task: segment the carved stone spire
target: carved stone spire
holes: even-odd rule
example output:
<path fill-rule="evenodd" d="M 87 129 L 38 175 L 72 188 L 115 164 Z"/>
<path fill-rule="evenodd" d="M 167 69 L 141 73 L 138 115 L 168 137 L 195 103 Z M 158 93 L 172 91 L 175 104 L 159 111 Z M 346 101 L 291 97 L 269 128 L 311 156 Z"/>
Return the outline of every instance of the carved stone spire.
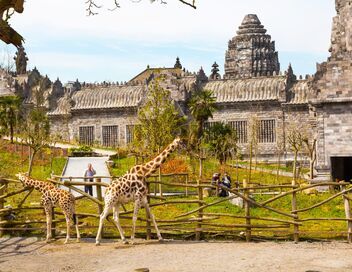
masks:
<path fill-rule="evenodd" d="M 175 62 L 174 68 L 181 69 L 182 69 L 182 67 L 179 57 L 176 58 L 176 64 Z"/>
<path fill-rule="evenodd" d="M 215 61 L 213 65 L 212 64 L 212 68 L 211 72 L 212 72 L 209 78 L 211 80 L 216 80 L 221 79 L 221 77 L 219 73 L 219 68 L 218 68 L 219 66 Z"/>
<path fill-rule="evenodd" d="M 271 36 L 265 33 L 268 31 L 263 26 L 258 18 L 256 14 L 247 14 L 245 17 L 235 37 L 229 41 L 228 49 L 226 53 L 225 62 L 225 74 L 224 78 L 228 79 L 233 78 L 248 78 L 258 76 L 262 76 L 273 75 L 274 73 L 278 74 L 280 70 L 280 66 L 278 58 L 278 54 L 275 50 L 275 42 L 271 40 Z"/>
<path fill-rule="evenodd" d="M 208 78 L 205 73 L 203 69 L 203 67 L 201 67 L 196 76 L 196 81 L 197 85 L 199 84 L 206 83 L 208 80 Z"/>
<path fill-rule="evenodd" d="M 23 46 L 20 46 L 18 49 L 14 58 L 16 66 L 16 71 L 17 75 L 19 75 L 26 74 L 27 70 L 27 63 L 28 59 L 26 55 L 26 53 Z"/>

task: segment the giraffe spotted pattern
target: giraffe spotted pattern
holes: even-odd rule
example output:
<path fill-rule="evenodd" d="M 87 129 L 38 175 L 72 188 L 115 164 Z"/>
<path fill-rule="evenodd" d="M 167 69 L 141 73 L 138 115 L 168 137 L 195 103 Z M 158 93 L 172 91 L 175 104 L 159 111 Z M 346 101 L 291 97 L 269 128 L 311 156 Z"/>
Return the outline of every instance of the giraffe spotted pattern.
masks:
<path fill-rule="evenodd" d="M 33 188 L 38 191 L 42 193 L 41 204 L 43 205 L 46 216 L 47 228 L 47 234 L 46 241 L 49 242 L 52 237 L 51 235 L 52 217 L 52 207 L 59 206 L 62 210 L 65 217 L 67 228 L 67 233 L 65 243 L 69 242 L 70 236 L 70 228 L 71 220 L 73 220 L 76 229 L 77 235 L 77 241 L 79 241 L 80 237 L 78 226 L 78 221 L 75 212 L 75 199 L 73 195 L 69 192 L 65 190 L 57 188 L 51 183 L 33 179 L 25 174 L 20 173 L 15 176 L 22 182 L 23 186 Z"/>
<path fill-rule="evenodd" d="M 153 214 L 152 213 L 148 204 L 147 197 L 148 192 L 147 188 L 146 179 L 157 170 L 166 159 L 176 148 L 180 146 L 181 142 L 180 138 L 176 138 L 166 149 L 155 158 L 145 164 L 132 167 L 125 175 L 112 181 L 105 193 L 104 203 L 105 202 L 104 210 L 100 216 L 100 222 L 98 232 L 96 238 L 96 244 L 99 245 L 101 240 L 101 234 L 104 221 L 108 214 L 110 209 L 113 208 L 113 217 L 115 224 L 119 231 L 121 238 L 124 243 L 128 243 L 127 242 L 119 221 L 119 209 L 121 204 L 125 204 L 130 202 L 134 202 L 134 209 L 132 221 L 132 229 L 131 240 L 133 244 L 135 233 L 135 229 L 138 212 L 140 207 L 144 206 L 153 223 L 157 233 L 158 239 L 162 241 L 162 237 L 158 228 Z"/>

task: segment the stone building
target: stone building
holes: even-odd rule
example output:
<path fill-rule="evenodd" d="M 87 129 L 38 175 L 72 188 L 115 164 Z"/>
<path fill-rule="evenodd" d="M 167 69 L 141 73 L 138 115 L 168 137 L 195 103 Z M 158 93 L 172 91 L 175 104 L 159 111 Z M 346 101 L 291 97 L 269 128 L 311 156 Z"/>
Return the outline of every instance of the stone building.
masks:
<path fill-rule="evenodd" d="M 278 152 L 282 152 L 286 160 L 292 160 L 292 155 L 287 144 L 287 132 L 294 126 L 305 129 L 311 139 L 317 138 L 317 147 L 316 180 L 337 179 L 351 180 L 352 176 L 352 7 L 349 0 L 336 0 L 337 15 L 334 19 L 331 41 L 331 55 L 326 62 L 318 65 L 315 76 L 296 77 L 290 65 L 284 73 L 280 71 L 279 55 L 275 48 L 275 43 L 256 15 L 252 14 L 246 15 L 236 34 L 228 43 L 228 49 L 225 54 L 225 73 L 223 77 L 219 74 L 218 65 L 215 61 L 208 78 L 202 68 L 196 73 L 190 73 L 183 68 L 179 57 L 172 68 L 147 68 L 127 83 L 111 83 L 89 84 L 76 81 L 64 85 L 57 79 L 54 83 L 36 69 L 23 74 L 27 59 L 24 52 L 18 52 L 16 63 L 22 64 L 15 78 L 15 92 L 24 98 L 24 104 L 28 107 L 35 102 L 35 92 L 42 92 L 51 122 L 52 133 L 59 134 L 67 141 L 74 141 L 84 144 L 99 144 L 105 146 L 124 146 L 132 141 L 134 127 L 137 123 L 137 111 L 146 99 L 149 85 L 156 76 L 163 75 L 165 79 L 162 86 L 170 91 L 171 97 L 182 114 L 187 114 L 187 100 L 195 89 L 211 90 L 216 98 L 217 110 L 205 126 L 211 126 L 216 122 L 227 123 L 237 131 L 238 142 L 244 156 L 248 153 L 251 140 L 255 139 L 255 153 L 259 160 L 275 161 Z M 4 91 L 5 84 L 0 81 L 0 90 Z"/>
<path fill-rule="evenodd" d="M 317 164 L 316 168 L 318 176 L 318 180 L 326 180 L 330 178 L 342 180 L 352 180 L 352 3 L 348 0 L 336 0 L 336 8 L 337 14 L 333 21 L 333 26 L 331 38 L 331 46 L 330 50 L 331 54 L 327 61 L 319 65 L 313 80 L 311 86 L 314 91 L 308 102 L 313 106 L 317 121 L 318 144 L 317 142 Z"/>

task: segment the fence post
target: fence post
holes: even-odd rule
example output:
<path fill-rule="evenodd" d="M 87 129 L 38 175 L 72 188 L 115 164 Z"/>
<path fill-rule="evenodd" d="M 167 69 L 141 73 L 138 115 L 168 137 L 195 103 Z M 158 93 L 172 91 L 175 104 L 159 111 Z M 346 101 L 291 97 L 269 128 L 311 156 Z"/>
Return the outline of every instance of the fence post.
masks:
<path fill-rule="evenodd" d="M 246 220 L 246 242 L 250 242 L 251 240 L 251 229 L 250 208 L 250 204 L 248 201 L 244 200 L 244 204 Z M 247 199 L 249 196 L 249 190 L 247 189 L 248 185 L 247 181 L 245 178 L 243 181 L 243 194 Z"/>
<path fill-rule="evenodd" d="M 186 197 L 188 197 L 188 178 L 189 178 L 187 173 L 186 178 L 186 192 L 185 190 L 186 194 Z"/>
<path fill-rule="evenodd" d="M 96 185 L 97 195 L 97 199 L 102 202 L 103 202 L 102 192 L 101 185 Z M 99 214 L 101 214 L 102 213 L 104 208 L 103 205 L 99 204 L 98 205 Z M 96 182 L 99 183 L 101 183 L 101 178 L 96 178 Z"/>
<path fill-rule="evenodd" d="M 5 200 L 4 199 L 0 199 L 0 209 L 3 209 L 4 208 L 4 204 Z M 0 190 L 0 195 L 4 195 L 5 193 L 6 187 L 1 189 Z M 1 178 L 0 181 L 0 187 L 1 187 L 6 184 L 6 182 L 5 184 Z M 2 230 L 0 230 L 0 238 L 4 233 L 4 231 Z M 1 215 L 0 216 L 0 221 L 4 220 L 3 219 Z"/>
<path fill-rule="evenodd" d="M 146 239 L 149 240 L 151 239 L 151 226 L 150 215 L 147 211 L 146 214 Z M 147 200 L 149 206 L 150 204 L 150 195 L 149 197 L 150 191 L 150 184 L 148 180 L 147 183 L 147 193 L 148 191 Z"/>
<path fill-rule="evenodd" d="M 346 219 L 348 219 L 347 224 L 348 229 L 347 232 L 347 239 L 348 243 L 352 243 L 352 221 L 350 221 L 351 217 L 350 204 L 350 202 L 347 196 L 347 193 L 344 193 L 343 196 Z M 345 190 L 346 188 L 346 186 L 342 186 L 342 189 Z"/>
<path fill-rule="evenodd" d="M 159 192 L 161 198 L 163 195 L 162 189 L 161 178 L 161 169 L 159 166 L 158 173 L 158 181 L 160 182 L 159 185 Z"/>
<path fill-rule="evenodd" d="M 55 238 L 56 234 L 56 229 L 55 214 L 55 207 L 52 207 L 52 223 L 51 230 L 52 238 Z"/>
<path fill-rule="evenodd" d="M 295 222 L 297 223 L 298 221 L 298 213 L 293 211 L 297 210 L 297 192 L 292 192 L 292 210 L 291 214 L 295 216 L 294 221 Z M 293 234 L 294 242 L 297 243 L 299 242 L 299 226 L 296 224 L 294 224 L 294 230 Z M 296 178 L 294 177 L 292 181 L 292 185 L 293 191 L 296 187 Z"/>
<path fill-rule="evenodd" d="M 200 186 L 202 181 L 203 163 L 203 159 L 200 155 L 199 162 L 199 177 L 197 181 L 198 189 L 198 200 L 201 201 L 203 200 L 203 191 L 201 186 Z M 200 219 L 197 224 L 196 235 L 196 239 L 197 241 L 201 240 L 202 232 L 202 223 L 201 219 L 203 218 L 203 209 L 200 209 L 198 212 L 198 218 Z M 199 203 L 199 207 L 202 207 L 203 205 L 200 201 Z"/>

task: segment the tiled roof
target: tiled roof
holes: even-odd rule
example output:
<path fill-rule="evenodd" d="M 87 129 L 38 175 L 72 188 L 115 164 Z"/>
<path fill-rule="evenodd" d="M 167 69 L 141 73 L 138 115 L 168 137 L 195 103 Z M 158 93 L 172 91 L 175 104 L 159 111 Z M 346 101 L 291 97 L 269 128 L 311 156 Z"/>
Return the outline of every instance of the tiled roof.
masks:
<path fill-rule="evenodd" d="M 117 86 L 115 87 L 108 87 L 97 89 L 83 89 L 73 94 L 72 98 L 74 105 L 71 110 L 97 109 L 118 108 L 134 107 L 138 106 L 142 99 L 147 89 L 143 86 Z"/>
<path fill-rule="evenodd" d="M 292 86 L 292 88 L 288 90 L 287 99 L 287 104 L 307 104 L 308 102 L 308 97 L 311 90 L 309 87 L 308 82 L 307 80 L 300 80 Z"/>
<path fill-rule="evenodd" d="M 258 101 L 275 100 L 279 100 L 286 87 L 286 77 L 282 76 L 276 76 L 274 77 L 262 77 L 246 79 L 226 80 L 221 80 L 211 81 L 206 84 L 203 88 L 207 90 L 213 91 L 217 103 L 245 102 L 250 101 Z"/>

